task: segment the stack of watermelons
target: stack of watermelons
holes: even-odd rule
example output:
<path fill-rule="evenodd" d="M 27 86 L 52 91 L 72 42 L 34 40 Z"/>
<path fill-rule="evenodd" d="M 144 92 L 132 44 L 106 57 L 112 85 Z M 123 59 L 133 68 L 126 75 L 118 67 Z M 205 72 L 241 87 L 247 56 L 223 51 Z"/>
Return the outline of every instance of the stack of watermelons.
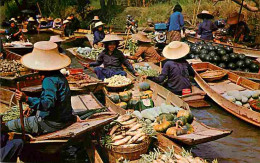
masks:
<path fill-rule="evenodd" d="M 198 42 L 195 43 L 185 42 L 189 44 L 190 48 L 190 52 L 187 57 L 190 59 L 194 59 L 199 58 L 203 61 L 213 63 L 213 64 L 225 69 L 229 69 L 238 71 L 251 72 L 257 73 L 259 70 L 259 65 L 253 62 L 253 60 L 243 54 L 238 54 L 233 52 L 233 48 L 228 46 L 218 45 L 212 45 L 212 43 Z"/>

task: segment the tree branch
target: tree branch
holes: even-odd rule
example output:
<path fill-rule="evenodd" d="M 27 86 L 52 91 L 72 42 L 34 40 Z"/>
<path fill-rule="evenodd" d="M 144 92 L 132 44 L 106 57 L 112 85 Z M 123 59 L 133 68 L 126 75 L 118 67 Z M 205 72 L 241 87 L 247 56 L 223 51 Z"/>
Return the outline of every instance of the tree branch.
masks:
<path fill-rule="evenodd" d="M 246 2 L 243 2 L 243 7 L 248 10 L 254 12 L 259 12 L 260 11 L 258 7 L 256 7 L 248 5 Z M 234 2 L 240 5 L 242 4 L 240 0 L 231 0 Z M 259 6 L 259 4 L 255 2 L 257 1 L 253 0 L 256 4 L 258 6 Z"/>

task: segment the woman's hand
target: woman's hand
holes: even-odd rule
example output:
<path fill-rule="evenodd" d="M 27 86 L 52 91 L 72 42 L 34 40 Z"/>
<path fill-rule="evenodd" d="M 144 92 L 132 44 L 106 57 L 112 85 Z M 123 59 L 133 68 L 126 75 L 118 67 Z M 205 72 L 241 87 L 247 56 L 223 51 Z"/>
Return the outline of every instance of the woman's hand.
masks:
<path fill-rule="evenodd" d="M 18 101 L 26 102 L 27 97 L 26 94 L 16 89 L 15 96 Z"/>
<path fill-rule="evenodd" d="M 25 117 L 29 117 L 31 113 L 31 110 L 33 109 L 29 108 L 29 105 L 28 108 L 27 106 L 25 110 L 24 108 L 23 114 Z"/>

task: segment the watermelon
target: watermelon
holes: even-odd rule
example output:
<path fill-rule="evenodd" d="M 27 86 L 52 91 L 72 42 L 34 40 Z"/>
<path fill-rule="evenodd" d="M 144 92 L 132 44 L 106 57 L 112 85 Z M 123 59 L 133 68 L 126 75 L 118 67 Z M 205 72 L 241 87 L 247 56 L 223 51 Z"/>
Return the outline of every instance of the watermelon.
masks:
<path fill-rule="evenodd" d="M 229 46 L 225 47 L 226 52 L 228 53 L 232 53 L 233 52 L 233 48 Z"/>
<path fill-rule="evenodd" d="M 213 59 L 214 62 L 219 62 L 221 60 L 219 56 L 214 56 Z"/>
<path fill-rule="evenodd" d="M 247 58 L 245 60 L 245 65 L 248 66 L 252 64 L 253 62 L 251 59 Z"/>
<path fill-rule="evenodd" d="M 237 59 L 238 57 L 239 56 L 235 53 L 231 53 L 230 55 L 230 59 L 233 61 Z"/>
<path fill-rule="evenodd" d="M 146 82 L 141 82 L 141 84 L 140 82 L 138 86 L 140 91 L 145 91 L 150 89 L 150 84 Z"/>
<path fill-rule="evenodd" d="M 218 66 L 221 68 L 225 69 L 226 68 L 226 64 L 224 63 L 220 63 Z"/>
<path fill-rule="evenodd" d="M 205 54 L 201 53 L 200 56 L 199 56 L 202 61 L 206 59 L 205 58 L 207 54 Z"/>
<path fill-rule="evenodd" d="M 137 99 L 133 99 L 129 100 L 127 107 L 128 105 L 128 109 L 132 109 L 136 110 L 139 108 L 137 107 L 139 100 Z"/>
<path fill-rule="evenodd" d="M 207 54 L 208 52 L 208 50 L 204 49 L 203 49 L 199 52 L 202 53 Z"/>
<path fill-rule="evenodd" d="M 212 57 L 213 57 L 217 55 L 215 51 L 211 51 L 207 54 Z"/>
<path fill-rule="evenodd" d="M 227 54 L 225 50 L 221 48 L 222 49 L 218 49 L 218 54 L 222 56 L 226 55 Z"/>
<path fill-rule="evenodd" d="M 192 53 L 190 54 L 188 54 L 188 55 L 190 59 L 194 59 L 195 57 L 196 56 Z"/>
<path fill-rule="evenodd" d="M 238 58 L 241 60 L 243 60 L 247 57 L 243 54 L 238 54 Z"/>
<path fill-rule="evenodd" d="M 229 63 L 230 59 L 228 55 L 225 55 L 221 57 L 221 59 L 222 61 L 227 63 L 228 61 Z"/>
<path fill-rule="evenodd" d="M 213 51 L 214 49 L 215 48 L 211 45 L 209 45 L 208 48 L 209 51 Z"/>
<path fill-rule="evenodd" d="M 246 68 L 242 71 L 246 72 L 250 72 L 250 69 L 248 68 Z"/>
<path fill-rule="evenodd" d="M 243 60 L 239 60 L 236 64 L 237 67 L 240 68 L 244 68 L 245 66 L 245 62 Z"/>
<path fill-rule="evenodd" d="M 228 66 L 229 69 L 235 70 L 236 68 L 236 64 L 234 63 L 229 63 Z"/>
<path fill-rule="evenodd" d="M 250 70 L 253 72 L 258 72 L 259 71 L 259 67 L 256 63 L 252 63 L 250 66 Z"/>

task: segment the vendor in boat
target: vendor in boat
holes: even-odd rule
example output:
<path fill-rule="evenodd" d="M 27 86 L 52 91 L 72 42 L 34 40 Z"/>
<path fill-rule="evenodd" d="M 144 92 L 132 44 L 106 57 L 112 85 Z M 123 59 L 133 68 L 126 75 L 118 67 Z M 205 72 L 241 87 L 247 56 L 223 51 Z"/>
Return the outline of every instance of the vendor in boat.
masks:
<path fill-rule="evenodd" d="M 45 19 L 44 17 L 40 19 L 39 27 L 37 28 L 41 29 L 45 29 L 47 25 L 48 22 L 46 18 Z"/>
<path fill-rule="evenodd" d="M 32 34 L 30 33 L 35 33 L 37 30 L 37 24 L 34 18 L 32 17 L 31 16 L 28 20 L 28 21 L 27 27 L 28 33 Z"/>
<path fill-rule="evenodd" d="M 1 137 L 0 152 L 1 150 L 0 157 L 0 162 L 17 162 L 17 159 L 21 153 L 21 152 L 23 148 L 23 144 L 24 144 L 22 140 L 20 139 L 11 139 L 8 134 L 8 130 L 6 126 L 2 122 L 2 116 L 0 121 L 1 125 Z"/>
<path fill-rule="evenodd" d="M 56 18 L 53 23 L 53 28 L 56 29 L 60 29 L 62 26 L 62 20 L 60 18 Z"/>
<path fill-rule="evenodd" d="M 133 56 L 128 56 L 127 58 L 132 60 L 136 60 L 142 57 L 143 61 L 146 62 L 150 62 L 157 63 L 161 61 L 161 57 L 155 49 L 156 48 L 152 45 L 151 44 L 151 39 L 147 37 L 146 33 L 140 32 L 136 34 L 134 34 L 133 33 L 132 38 L 138 41 L 138 48 L 136 52 Z"/>
<path fill-rule="evenodd" d="M 40 21 L 42 17 L 41 15 L 36 15 L 36 20 L 38 23 L 39 25 L 40 23 Z"/>
<path fill-rule="evenodd" d="M 86 65 L 86 67 L 93 66 L 98 79 L 103 80 L 106 78 L 109 78 L 115 75 L 119 75 L 126 76 L 126 72 L 123 69 L 122 65 L 126 66 L 128 70 L 137 76 L 138 75 L 131 64 L 129 62 L 121 51 L 117 49 L 119 42 L 123 40 L 122 38 L 116 35 L 106 35 L 103 41 L 102 42 L 104 43 L 105 47 L 104 51 L 101 52 L 98 57 L 97 61 Z M 101 67 L 95 67 L 103 64 L 105 68 Z"/>
<path fill-rule="evenodd" d="M 249 36 L 250 30 L 247 24 L 243 21 L 244 19 L 244 15 L 242 14 L 241 13 L 239 17 L 239 14 L 236 12 L 230 14 L 227 20 L 227 24 L 229 24 L 230 25 L 228 29 L 228 34 L 234 38 L 234 42 L 243 42 L 245 38 Z"/>
<path fill-rule="evenodd" d="M 209 19 L 213 19 L 214 17 L 213 15 L 209 13 L 209 11 L 204 10 L 196 16 L 198 17 L 198 18 L 203 20 L 203 22 L 199 24 L 198 31 L 198 35 L 200 35 L 200 38 L 204 40 L 213 40 L 213 31 L 216 31 L 218 29 L 217 26 Z"/>
<path fill-rule="evenodd" d="M 20 39 L 21 33 L 22 35 L 22 30 L 18 28 L 14 21 L 12 21 L 10 25 L 10 27 L 7 32 L 7 34 L 9 37 L 10 41 L 19 41 Z"/>
<path fill-rule="evenodd" d="M 157 77 L 147 77 L 145 76 L 143 77 L 151 80 L 157 83 L 165 83 L 165 87 L 169 90 L 178 95 L 182 95 L 182 91 L 185 89 L 190 89 L 191 91 L 191 84 L 189 79 L 189 75 L 194 76 L 194 72 L 191 66 L 184 58 L 189 52 L 190 48 L 188 47 L 190 46 L 185 43 L 177 41 L 173 41 L 168 45 L 164 48 L 163 53 L 164 57 L 167 58 L 167 59 L 163 67 L 161 74 Z"/>
<path fill-rule="evenodd" d="M 94 19 L 93 17 L 92 22 L 90 26 L 90 30 L 94 32 L 93 29 L 94 31 L 95 25 L 96 23 L 100 21 L 100 20 L 98 16 L 94 16 Z"/>
<path fill-rule="evenodd" d="M 68 20 L 64 20 L 63 22 L 63 26 L 62 26 L 64 33 L 65 36 L 68 37 L 69 37 L 72 33 L 70 26 L 70 21 Z"/>
<path fill-rule="evenodd" d="M 51 36 L 49 41 L 57 44 L 58 45 L 58 49 L 60 53 L 64 53 L 64 51 L 61 47 L 61 44 L 64 40 L 59 36 L 61 35 L 53 35 L 55 36 Z"/>
<path fill-rule="evenodd" d="M 70 16 L 71 28 L 72 32 L 73 32 L 79 29 L 80 27 L 80 21 L 73 15 L 75 14 L 70 14 L 69 18 Z"/>
<path fill-rule="evenodd" d="M 53 26 L 53 18 L 52 17 L 48 17 L 47 20 L 47 24 L 45 28 L 52 28 Z"/>
<path fill-rule="evenodd" d="M 184 20 L 183 16 L 181 12 L 182 12 L 182 7 L 178 4 L 174 6 L 173 13 L 171 15 L 168 23 L 169 27 L 169 31 L 168 29 L 169 35 L 168 33 L 169 37 L 169 42 L 176 41 L 180 41 L 181 39 L 181 30 L 183 30 L 184 26 Z"/>
<path fill-rule="evenodd" d="M 94 33 L 94 37 L 93 46 L 96 48 L 103 47 L 103 43 L 101 42 L 105 37 L 104 28 L 103 30 L 104 22 L 103 24 L 100 20 L 100 22 L 97 22 L 95 25 Z"/>
<path fill-rule="evenodd" d="M 69 57 L 65 55 L 58 52 L 57 44 L 47 41 L 42 41 L 34 44 L 34 48 L 32 52 L 26 55 L 21 58 L 21 63 L 26 67 L 38 71 L 40 75 L 44 76 L 42 83 L 42 92 L 40 97 L 29 97 L 24 93 L 18 90 L 17 89 L 15 95 L 17 100 L 27 103 L 30 106 L 24 110 L 24 122 L 25 132 L 28 133 L 41 134 L 53 132 L 67 127 L 76 121 L 77 117 L 72 114 L 71 94 L 68 82 L 66 78 L 59 70 L 70 65 L 71 61 Z M 20 119 L 15 119 L 17 120 L 12 120 L 5 123 L 9 131 L 21 132 L 21 126 Z M 36 115 L 29 116 L 32 109 L 35 113 L 36 111 Z"/>

